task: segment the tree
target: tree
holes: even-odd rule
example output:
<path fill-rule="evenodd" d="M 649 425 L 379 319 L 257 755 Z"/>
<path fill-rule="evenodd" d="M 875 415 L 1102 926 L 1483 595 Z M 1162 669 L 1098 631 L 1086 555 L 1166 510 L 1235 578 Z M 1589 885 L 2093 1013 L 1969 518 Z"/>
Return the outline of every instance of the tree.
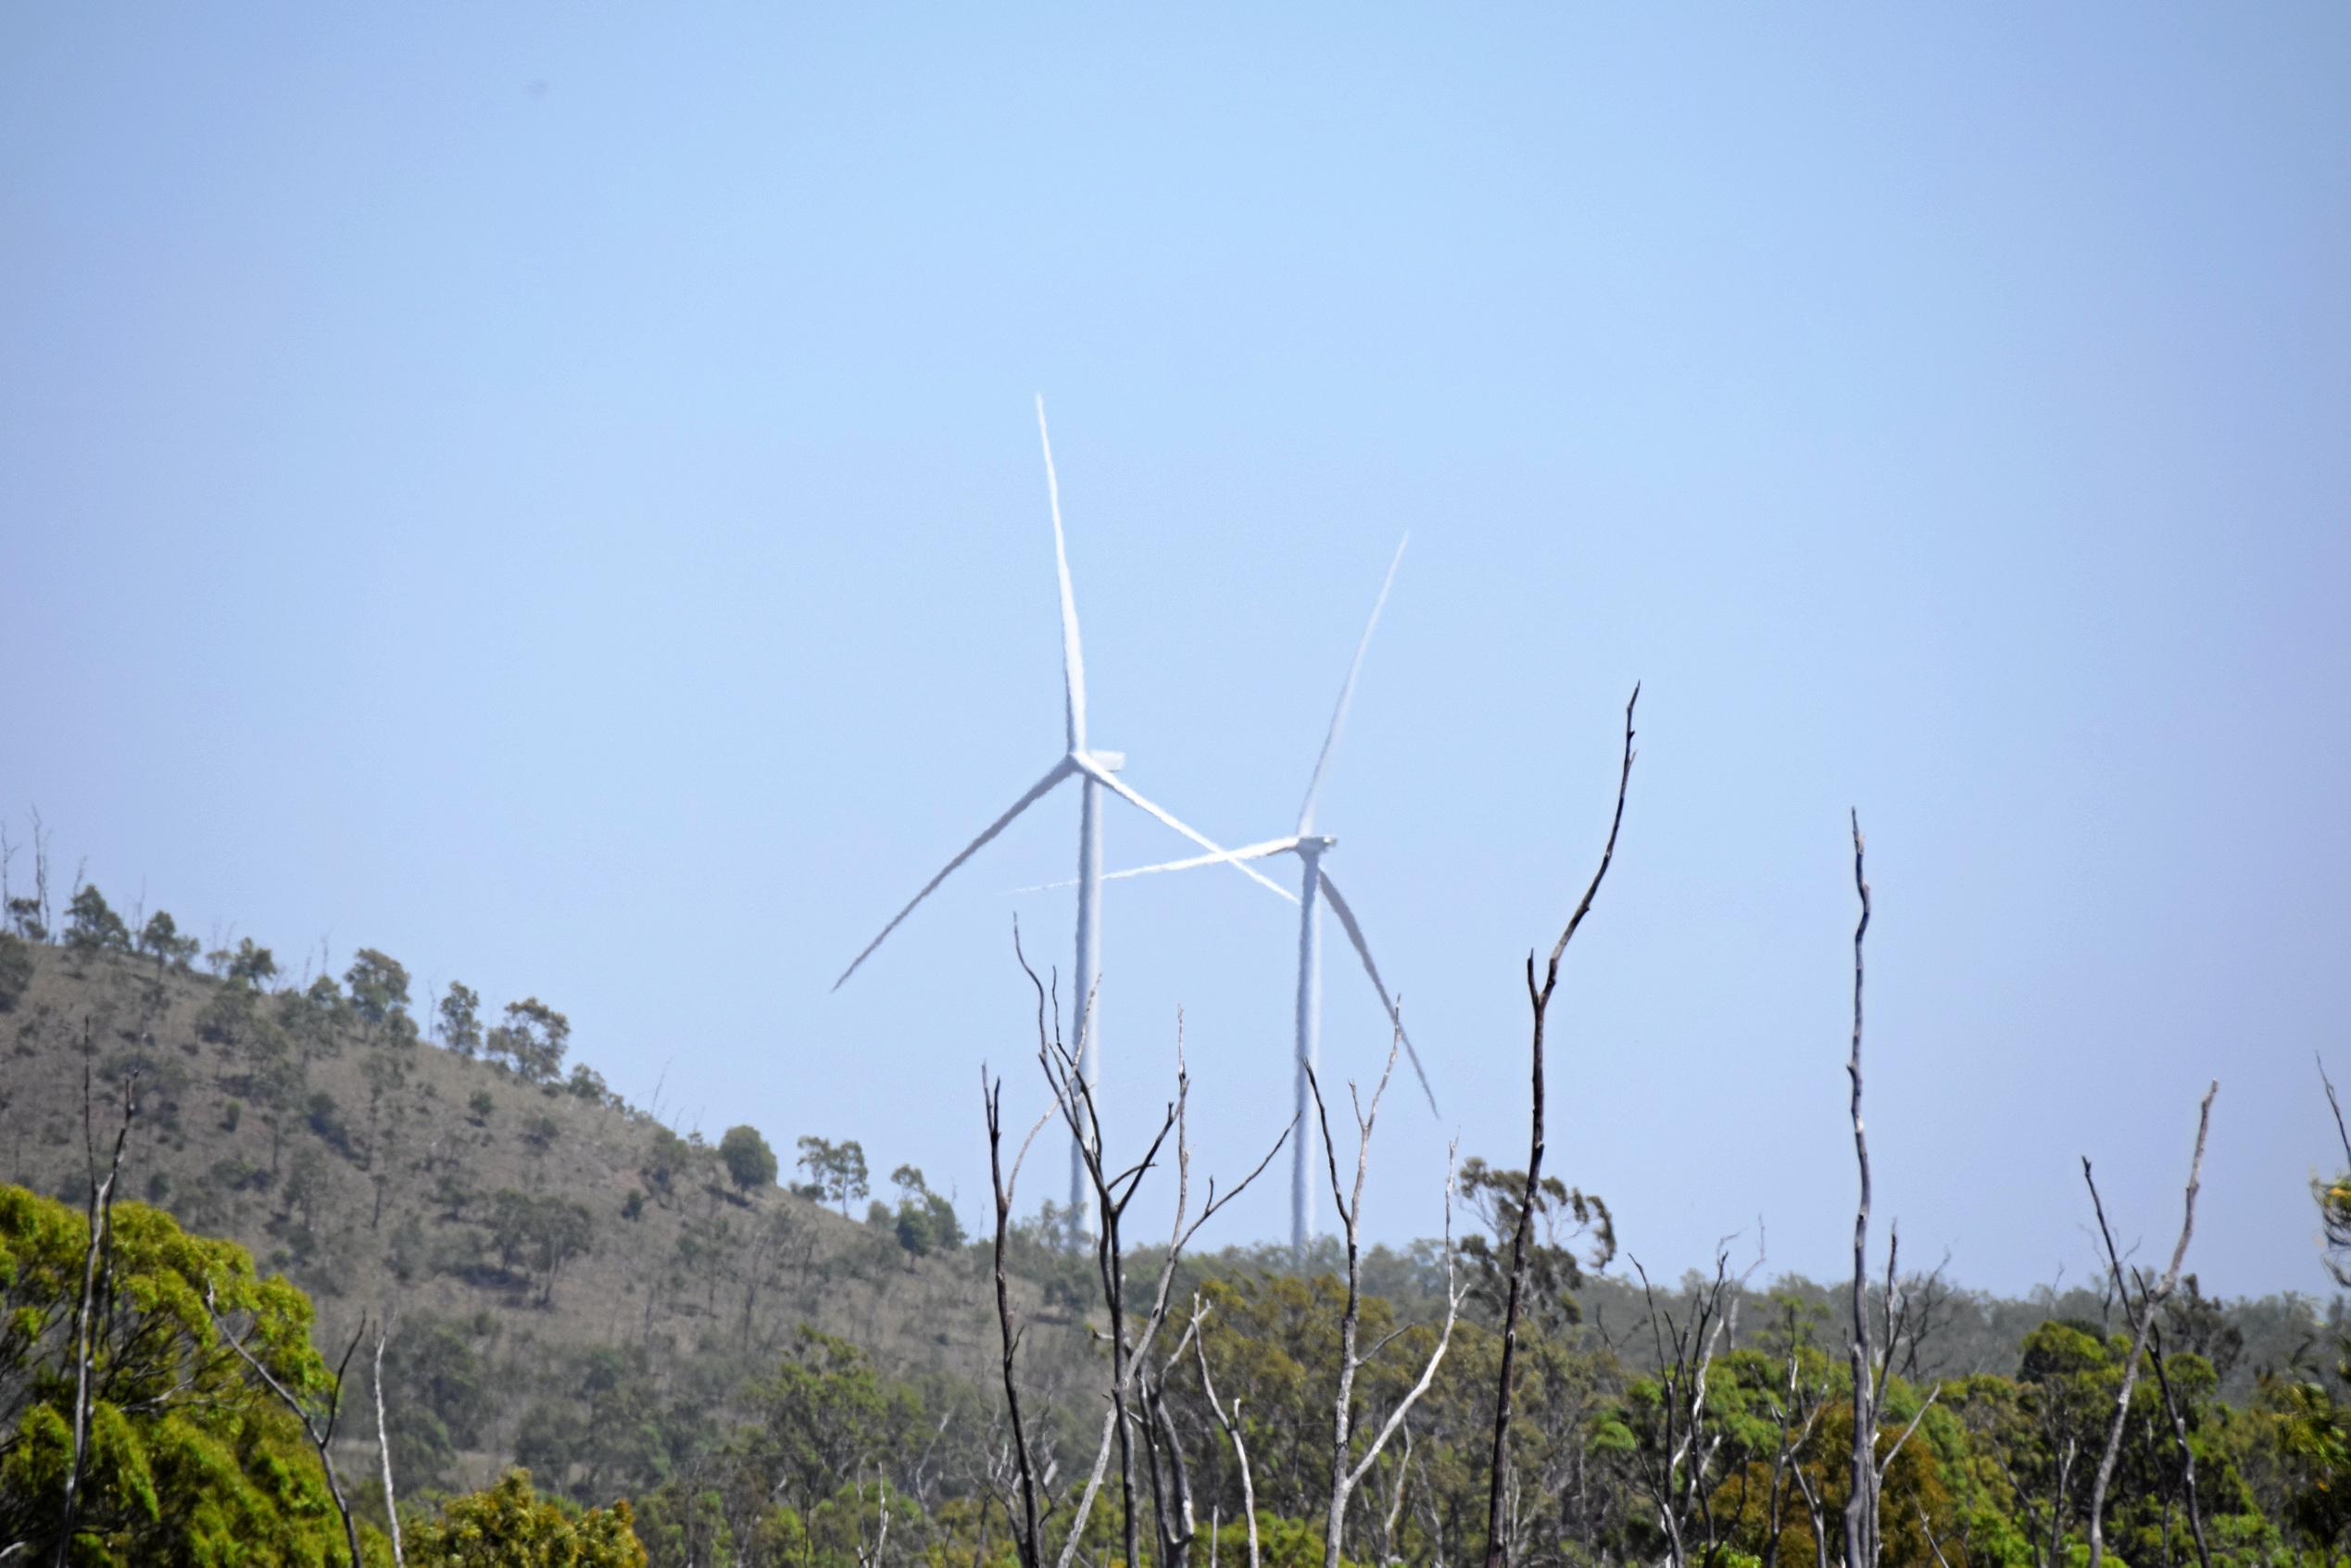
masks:
<path fill-rule="evenodd" d="M 16 935 L 0 931 L 0 1012 L 8 1012 L 30 986 L 33 968 L 28 944 Z"/>
<path fill-rule="evenodd" d="M 520 1268 L 539 1285 L 537 1302 L 542 1306 L 551 1304 L 553 1288 L 562 1265 L 591 1249 L 594 1219 L 583 1204 L 557 1196 L 538 1197 L 505 1188 L 495 1195 L 489 1223 L 492 1242 L 502 1266 L 510 1272 Z"/>
<path fill-rule="evenodd" d="M 278 973 L 278 967 L 270 950 L 258 946 L 249 937 L 241 939 L 238 947 L 233 953 L 222 949 L 212 956 L 223 961 L 228 978 L 233 985 L 250 989 L 258 989 Z"/>
<path fill-rule="evenodd" d="M 1550 1331 L 1578 1322 L 1579 1312 L 1572 1293 L 1582 1286 L 1586 1269 L 1603 1271 L 1616 1254 L 1613 1217 L 1604 1200 L 1547 1175 L 1540 1182 L 1536 1208 L 1540 1239 L 1530 1239 L 1526 1261 L 1526 1298 L 1534 1320 Z M 1505 1251 L 1517 1231 L 1526 1185 L 1525 1172 L 1494 1170 L 1477 1157 L 1465 1161 L 1456 1179 L 1460 1198 L 1483 1220 L 1489 1235 L 1467 1234 L 1456 1248 L 1470 1274 L 1473 1299 L 1498 1317 L 1504 1309 L 1507 1288 Z M 1587 1240 L 1590 1249 L 1588 1260 L 1578 1257 L 1577 1241 Z"/>
<path fill-rule="evenodd" d="M 483 1032 L 479 1018 L 480 997 L 476 991 L 459 982 L 453 982 L 438 1005 L 438 1029 L 444 1045 L 460 1056 L 471 1059 L 480 1051 L 483 1044 Z"/>
<path fill-rule="evenodd" d="M 647 1554 L 634 1532 L 632 1509 L 626 1499 L 573 1517 L 534 1493 L 528 1471 L 516 1469 L 490 1489 L 454 1499 L 446 1506 L 440 1520 L 417 1527 L 407 1551 L 410 1568 L 645 1568 Z"/>
<path fill-rule="evenodd" d="M 146 922 L 137 937 L 137 950 L 170 967 L 186 969 L 201 945 L 195 937 L 180 935 L 174 918 L 166 911 L 157 910 Z"/>
<path fill-rule="evenodd" d="M 846 1218 L 850 1203 L 869 1196 L 867 1161 L 860 1142 L 846 1139 L 837 1144 L 813 1135 L 798 1139 L 800 1153 L 796 1166 L 810 1173 L 811 1181 L 794 1190 L 817 1201 L 836 1202 Z"/>
<path fill-rule="evenodd" d="M 551 1082 L 558 1077 L 567 1047 L 570 1025 L 567 1018 L 534 997 L 506 1006 L 504 1024 L 491 1030 L 485 1051 L 491 1058 L 510 1057 L 517 1073 L 530 1082 Z"/>
<path fill-rule="evenodd" d="M 84 884 L 73 896 L 68 907 L 67 946 L 82 952 L 100 951 L 129 952 L 132 945 L 130 930 L 120 916 L 112 909 L 94 884 Z"/>
<path fill-rule="evenodd" d="M 690 1168 L 694 1156 L 693 1147 L 668 1127 L 656 1125 L 646 1162 L 640 1169 L 649 1187 L 663 1198 L 673 1194 L 674 1178 Z"/>
<path fill-rule="evenodd" d="M 353 1012 L 365 1023 L 372 1027 L 383 1026 L 396 1018 L 405 1021 L 409 996 L 409 976 L 404 966 L 376 949 L 359 949 L 345 976 Z"/>
<path fill-rule="evenodd" d="M 895 1231 L 902 1249 L 918 1258 L 938 1249 L 951 1249 L 962 1245 L 965 1236 L 950 1200 L 930 1189 L 921 1170 L 904 1163 L 893 1172 L 890 1179 L 900 1194 L 895 1219 Z"/>
<path fill-rule="evenodd" d="M 723 1135 L 719 1147 L 720 1157 L 737 1188 L 747 1192 L 754 1188 L 773 1185 L 778 1170 L 776 1155 L 757 1129 L 747 1124 L 731 1127 Z"/>
<path fill-rule="evenodd" d="M 268 1391 L 257 1369 L 304 1398 L 323 1397 L 333 1376 L 311 1345 L 311 1304 L 283 1278 L 259 1279 L 241 1247 L 184 1233 L 165 1211 L 126 1201 L 114 1206 L 90 1336 L 92 1438 L 77 1494 L 73 1561 L 164 1564 L 339 1562 L 346 1557 L 343 1527 L 317 1459 L 295 1417 Z M 75 1399 L 73 1324 L 90 1229 L 82 1212 L 19 1187 L 0 1186 L 0 1305 L 11 1328 L 0 1340 L 0 1539 L 25 1549 L 24 1561 L 48 1562 L 55 1556 L 71 1446 L 67 1407 Z M 231 1332 L 252 1363 L 229 1351 L 222 1336 Z"/>

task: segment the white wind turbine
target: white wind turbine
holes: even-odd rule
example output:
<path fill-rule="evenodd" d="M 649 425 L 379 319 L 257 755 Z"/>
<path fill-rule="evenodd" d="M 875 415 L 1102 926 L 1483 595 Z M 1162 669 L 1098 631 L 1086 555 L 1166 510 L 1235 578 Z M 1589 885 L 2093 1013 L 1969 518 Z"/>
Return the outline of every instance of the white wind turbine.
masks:
<path fill-rule="evenodd" d="M 848 966 L 832 988 L 836 991 L 924 898 L 1025 810 L 1073 775 L 1081 781 L 1073 1028 L 1081 1071 L 1089 1085 L 1100 1082 L 1100 1017 L 1095 994 L 1100 957 L 1100 907 L 1102 861 L 1100 794 L 1104 790 L 1115 794 L 1211 852 L 1206 861 L 1227 860 L 1250 878 L 1288 900 L 1292 895 L 1116 778 L 1125 755 L 1088 748 L 1086 690 L 1078 622 L 1067 558 L 1056 478 L 1041 395 L 1037 408 L 1053 526 L 1062 625 L 1065 686 L 1066 753 L 1028 790 L 933 876 Z M 1088 1228 L 1090 1191 L 1081 1152 L 1074 1138 L 1071 1160 L 1071 1210 L 1080 1230 Z"/>
<path fill-rule="evenodd" d="M 1296 1059 L 1291 1208 L 1293 1253 L 1302 1256 L 1312 1236 L 1317 1187 L 1309 1120 L 1313 1104 L 1309 1073 L 1318 1065 L 1321 1002 L 1320 951 L 1320 906 L 1326 900 L 1336 914 L 1402 1042 L 1433 1113 L 1438 1107 L 1425 1072 L 1374 960 L 1358 921 L 1321 862 L 1337 839 L 1314 832 L 1316 798 L 1340 734 L 1373 633 L 1387 600 L 1408 535 L 1393 558 L 1346 676 L 1293 833 L 1283 837 L 1169 862 L 1110 873 L 1113 880 L 1225 863 L 1241 866 L 1248 860 L 1285 853 L 1297 854 L 1301 863 L 1300 895 L 1294 899 L 1301 910 L 1295 1017 Z"/>

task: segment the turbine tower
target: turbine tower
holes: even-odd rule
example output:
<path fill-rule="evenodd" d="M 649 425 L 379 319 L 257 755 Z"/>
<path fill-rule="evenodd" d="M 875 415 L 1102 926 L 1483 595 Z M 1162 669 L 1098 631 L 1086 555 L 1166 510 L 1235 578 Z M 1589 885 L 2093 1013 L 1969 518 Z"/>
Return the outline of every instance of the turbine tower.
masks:
<path fill-rule="evenodd" d="M 1326 901 L 1338 918 L 1402 1042 L 1433 1113 L 1438 1108 L 1425 1072 L 1374 960 L 1357 919 L 1321 862 L 1338 840 L 1314 831 L 1316 798 L 1345 721 L 1369 643 L 1388 597 L 1407 539 L 1399 546 L 1352 661 L 1312 775 L 1294 833 L 1283 837 L 1183 859 L 1111 873 L 1112 880 L 1223 863 L 1237 864 L 1281 853 L 1295 853 L 1301 861 L 1299 958 L 1295 1009 L 1295 1093 L 1291 1210 L 1293 1255 L 1302 1258 L 1313 1232 L 1317 1184 L 1311 1137 L 1312 1088 L 1308 1073 L 1318 1065 L 1321 1004 L 1320 912 Z"/>
<path fill-rule="evenodd" d="M 939 884 L 1030 807 L 1073 775 L 1081 781 L 1073 1032 L 1080 1070 L 1089 1086 L 1099 1083 L 1101 1053 L 1099 1013 L 1094 1004 L 1100 956 L 1101 793 L 1115 794 L 1210 852 L 1203 862 L 1225 861 L 1285 899 L 1291 894 L 1131 788 L 1115 775 L 1125 761 L 1123 754 L 1090 749 L 1087 739 L 1086 691 L 1080 636 L 1042 395 L 1036 403 L 1053 526 L 1064 665 L 1066 751 L 1036 784 L 939 870 L 861 950 L 834 984 L 836 992 Z M 1071 1159 L 1071 1209 L 1076 1229 L 1090 1234 L 1090 1191 L 1081 1146 L 1074 1134 Z"/>

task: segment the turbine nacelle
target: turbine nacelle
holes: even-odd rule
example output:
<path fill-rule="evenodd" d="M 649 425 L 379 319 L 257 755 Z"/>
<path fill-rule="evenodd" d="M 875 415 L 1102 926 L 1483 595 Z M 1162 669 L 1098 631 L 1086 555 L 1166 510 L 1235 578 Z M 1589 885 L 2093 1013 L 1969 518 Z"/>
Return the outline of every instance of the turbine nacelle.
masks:
<path fill-rule="evenodd" d="M 1097 770 L 1103 772 L 1116 772 L 1124 770 L 1127 756 L 1124 752 L 1089 748 L 1085 748 L 1070 752 L 1070 762 L 1080 772 Z"/>

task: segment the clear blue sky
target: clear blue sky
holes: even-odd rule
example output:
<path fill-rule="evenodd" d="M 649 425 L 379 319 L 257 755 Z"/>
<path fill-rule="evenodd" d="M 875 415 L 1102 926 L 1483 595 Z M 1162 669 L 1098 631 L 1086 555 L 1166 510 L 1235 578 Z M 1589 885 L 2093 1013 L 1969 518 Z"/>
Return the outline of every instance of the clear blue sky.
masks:
<path fill-rule="evenodd" d="M 1227 842 L 1287 832 L 1351 646 L 1396 538 L 1414 537 L 1322 809 L 1335 859 L 1437 1073 L 1445 1124 L 1399 1096 L 1381 1131 L 1370 1224 L 1389 1239 L 1434 1230 L 1443 1148 L 1522 1160 L 1526 949 L 1552 940 L 1601 842 L 1625 693 L 1643 679 L 1641 749 L 1617 870 L 1570 959 L 1554 1035 L 1553 1167 L 1614 1203 L 1628 1250 L 1670 1273 L 1762 1219 L 1773 1268 L 1834 1274 L 1850 1244 L 1848 806 L 1872 834 L 1871 1123 L 1880 1199 L 1915 1256 L 2002 1290 L 2093 1271 L 2078 1157 L 2093 1156 L 2124 1236 L 2168 1248 L 2198 1093 L 2221 1078 L 2194 1267 L 2225 1292 L 2322 1287 L 2306 1184 L 2334 1147 L 2311 1053 L 2351 1062 L 2351 11 L 2271 6 L 953 8 L 797 6 L 12 7 L 0 17 L 0 808 L 38 807 L 106 891 L 301 953 L 377 945 L 429 978 L 567 1010 L 582 1057 L 703 1127 L 861 1137 L 880 1172 L 911 1159 L 981 1214 L 978 1060 L 1009 1066 L 1013 1106 L 1040 1105 L 1009 918 L 1065 965 L 1069 901 L 1005 892 L 1069 872 L 1075 798 L 1058 796 L 955 880 L 838 996 L 830 979 L 932 869 L 1051 762 L 1062 738 L 1050 545 L 1028 398 L 1050 400 L 1102 746 L 1125 748 L 1135 784 Z M 1125 1127 L 1153 1112 L 1186 1006 L 1204 1169 L 1241 1166 L 1287 1115 L 1290 909 L 1229 873 L 1113 892 L 1107 912 L 1108 1084 Z M 1385 1028 L 1340 949 L 1327 971 L 1332 1075 L 1374 1067 Z M 1181 852 L 1171 834 L 1121 811 L 1113 864 Z M 1274 1183 L 1220 1237 L 1278 1235 L 1285 1196 Z"/>

